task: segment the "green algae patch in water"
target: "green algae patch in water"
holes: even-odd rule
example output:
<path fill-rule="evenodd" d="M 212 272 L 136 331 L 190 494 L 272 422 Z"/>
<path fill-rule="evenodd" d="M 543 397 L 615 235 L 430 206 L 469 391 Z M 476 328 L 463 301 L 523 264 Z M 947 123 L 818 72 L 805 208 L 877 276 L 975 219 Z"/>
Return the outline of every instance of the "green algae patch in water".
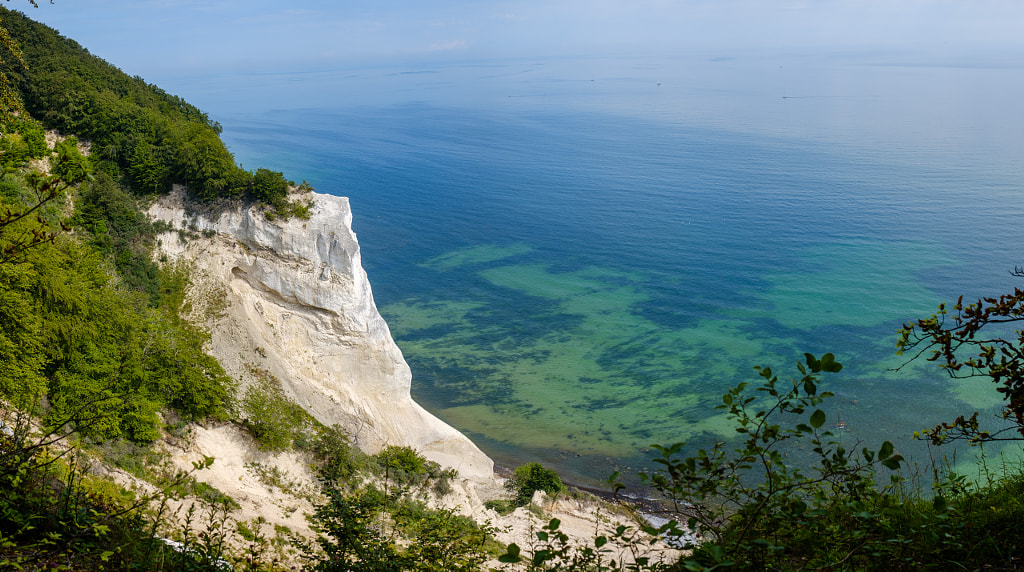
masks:
<path fill-rule="evenodd" d="M 675 323 L 652 312 L 651 282 L 664 283 L 666 278 L 596 266 L 565 269 L 566 263 L 519 262 L 537 252 L 524 245 L 464 248 L 435 258 L 428 265 L 442 277 L 459 267 L 476 281 L 458 290 L 437 290 L 441 298 L 407 300 L 382 308 L 414 371 L 413 395 L 443 419 L 481 440 L 496 457 L 523 451 L 548 452 L 571 467 L 574 459 L 619 459 L 638 466 L 650 461 L 649 445 L 685 441 L 693 448 L 736 437 L 735 426 L 717 407 L 725 390 L 741 381 L 758 383 L 754 366 L 770 366 L 784 378 L 795 375 L 795 365 L 778 356 L 800 359 L 804 351 L 835 351 L 847 368 L 824 381 L 823 388 L 837 395 L 823 406 L 844 442 L 871 442 L 925 428 L 919 410 L 933 412 L 937 423 L 965 404 L 987 406 L 999 400 L 997 394 L 936 377 L 926 362 L 906 365 L 893 346 L 899 321 L 928 313 L 942 300 L 920 284 L 917 276 L 949 261 L 922 244 L 851 240 L 802 248 L 791 269 L 761 275 L 765 289 L 750 293 L 744 303 Z M 836 335 L 857 347 L 833 347 Z M 893 407 L 893 403 L 915 403 L 915 407 Z M 908 378 L 922 378 L 915 384 L 906 384 Z M 677 276 L 682 288 L 687 277 Z"/>
<path fill-rule="evenodd" d="M 976 410 L 982 411 L 991 410 L 1002 407 L 1006 402 L 1005 397 L 996 391 L 997 386 L 989 377 L 974 377 L 970 378 L 951 380 L 950 391 L 954 396 Z"/>
<path fill-rule="evenodd" d="M 731 319 L 701 320 L 689 327 L 671 329 L 643 317 L 642 305 L 650 298 L 642 291 L 643 276 L 594 267 L 560 273 L 543 264 L 513 264 L 484 268 L 477 273 L 522 311 L 514 320 L 497 320 L 476 302 L 408 301 L 384 309 L 398 325 L 395 330 L 416 374 L 415 387 L 427 387 L 425 401 L 442 417 L 463 430 L 515 448 L 543 448 L 587 455 L 627 458 L 653 443 L 733 437 L 736 431 L 714 406 L 719 405 L 722 389 L 739 376 L 755 377 L 752 367 L 763 355 L 764 347 L 745 322 Z M 527 322 L 549 326 L 524 334 L 516 325 Z"/>
<path fill-rule="evenodd" d="M 453 302 L 449 301 L 434 303 L 399 303 L 389 306 L 388 326 L 397 337 L 418 330 L 425 330 L 439 327 L 452 328 L 472 325 L 466 317 L 468 313 L 482 306 L 482 302 Z"/>
<path fill-rule="evenodd" d="M 763 300 L 771 318 L 788 328 L 808 330 L 830 324 L 835 325 L 868 327 L 930 314 L 942 300 L 920 282 L 917 276 L 931 268 L 952 264 L 954 260 L 944 255 L 940 245 L 918 242 L 892 242 L 865 239 L 821 244 L 804 249 L 801 262 L 794 268 L 763 276 L 771 285 L 768 291 L 757 295 Z"/>
<path fill-rule="evenodd" d="M 510 245 L 512 246 L 484 245 L 465 248 L 441 255 L 425 262 L 422 266 L 442 271 L 451 270 L 462 266 L 483 264 L 523 255 L 529 253 L 532 249 L 529 245 L 523 244 Z"/>

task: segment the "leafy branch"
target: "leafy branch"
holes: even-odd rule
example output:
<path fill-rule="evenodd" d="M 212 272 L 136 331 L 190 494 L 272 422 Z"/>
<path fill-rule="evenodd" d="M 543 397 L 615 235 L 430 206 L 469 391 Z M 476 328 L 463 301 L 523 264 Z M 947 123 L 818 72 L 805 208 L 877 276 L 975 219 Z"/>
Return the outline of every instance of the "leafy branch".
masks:
<path fill-rule="evenodd" d="M 970 417 L 961 416 L 952 422 L 938 425 L 917 435 L 927 437 L 934 445 L 956 440 L 966 440 L 973 443 L 1001 440 L 1018 440 L 1024 438 L 1024 330 L 1018 328 L 1009 333 L 1007 326 L 1024 320 L 1024 291 L 1016 287 L 1012 293 L 994 297 L 985 297 L 965 306 L 962 295 L 950 310 L 942 303 L 934 315 L 903 325 L 897 342 L 898 354 L 910 354 L 908 363 L 922 357 L 936 363 L 953 378 L 988 377 L 1007 401 L 1001 416 L 1011 422 L 1018 436 L 1011 438 L 1000 436 L 1008 432 L 1004 429 L 993 433 L 980 428 L 976 412 Z M 1012 274 L 1016 276 L 1024 276 L 1024 269 L 1016 268 Z M 996 335 L 982 335 L 994 330 Z"/>

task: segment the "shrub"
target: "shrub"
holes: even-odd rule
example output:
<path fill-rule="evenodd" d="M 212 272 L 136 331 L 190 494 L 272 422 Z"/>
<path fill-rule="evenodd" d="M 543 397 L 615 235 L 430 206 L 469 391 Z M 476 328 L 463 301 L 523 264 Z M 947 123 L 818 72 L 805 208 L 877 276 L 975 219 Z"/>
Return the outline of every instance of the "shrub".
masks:
<path fill-rule="evenodd" d="M 256 369 L 257 379 L 244 393 L 241 404 L 245 419 L 244 423 L 259 446 L 267 450 L 278 451 L 291 447 L 294 440 L 302 436 L 309 425 L 309 416 L 300 406 L 291 401 L 285 396 L 279 380 L 267 372 Z"/>
<path fill-rule="evenodd" d="M 377 455 L 378 461 L 388 468 L 397 469 L 405 473 L 412 475 L 422 475 L 427 473 L 427 467 L 428 461 L 416 451 L 410 447 L 404 446 L 389 446 Z"/>
<path fill-rule="evenodd" d="M 675 510 L 704 541 L 684 563 L 687 570 L 710 570 L 718 567 L 748 570 L 785 569 L 865 569 L 883 561 L 895 568 L 914 552 L 912 536 L 892 525 L 894 515 L 911 506 L 899 496 L 904 479 L 894 472 L 886 486 L 877 482 L 875 473 L 880 466 L 896 472 L 903 460 L 888 440 L 876 450 L 847 451 L 834 433 L 824 428 L 827 414 L 817 406 L 833 394 L 817 391 L 821 374 L 839 372 L 843 366 L 827 353 L 820 360 L 806 353 L 806 364 L 797 364 L 802 377 L 783 383 L 769 368 L 756 368 L 762 378 L 754 396 L 748 393 L 749 384 L 741 383 L 724 395 L 720 406 L 733 421 L 742 441 L 728 448 L 721 442 L 680 459 L 684 445 L 654 446 L 661 455 L 655 459 L 664 469 L 641 478 L 672 501 Z M 785 454 L 794 447 L 801 447 L 813 453 L 812 468 L 799 467 Z"/>
<path fill-rule="evenodd" d="M 512 477 L 506 481 L 505 486 L 510 495 L 515 506 L 524 506 L 530 503 L 535 491 L 543 491 L 549 494 L 556 494 L 567 490 L 556 472 L 543 466 L 535 461 L 516 468 Z"/>
<path fill-rule="evenodd" d="M 370 465 L 370 458 L 357 448 L 353 447 L 347 433 L 338 425 L 330 427 L 318 426 L 316 435 L 311 444 L 310 451 L 316 460 L 318 475 L 321 480 L 334 486 L 338 486 L 348 481 L 358 472 L 368 470 Z"/>
<path fill-rule="evenodd" d="M 494 500 L 489 500 L 484 503 L 484 506 L 497 512 L 498 514 L 503 516 L 509 514 L 515 510 L 516 506 L 511 501 L 504 499 L 498 499 Z"/>

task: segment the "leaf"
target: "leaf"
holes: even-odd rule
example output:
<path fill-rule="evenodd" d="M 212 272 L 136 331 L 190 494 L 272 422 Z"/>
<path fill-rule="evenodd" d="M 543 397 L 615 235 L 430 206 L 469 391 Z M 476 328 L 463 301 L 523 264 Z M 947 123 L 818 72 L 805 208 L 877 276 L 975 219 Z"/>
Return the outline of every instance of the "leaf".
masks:
<path fill-rule="evenodd" d="M 826 420 L 826 415 L 821 409 L 817 409 L 810 417 L 810 425 L 815 428 L 819 428 L 823 426 Z"/>
<path fill-rule="evenodd" d="M 820 359 L 820 365 L 821 371 L 836 373 L 841 371 L 843 365 L 835 360 L 835 356 L 831 353 L 827 353 Z"/>
<path fill-rule="evenodd" d="M 891 457 L 883 460 L 881 462 L 882 465 L 891 470 L 898 470 L 903 459 L 901 455 L 895 455 Z"/>
<path fill-rule="evenodd" d="M 820 371 L 820 361 L 815 358 L 813 354 L 805 353 L 804 355 L 808 366 L 812 372 Z"/>
<path fill-rule="evenodd" d="M 883 460 L 891 457 L 894 451 L 894 445 L 889 441 L 884 441 L 878 453 L 879 460 Z"/>
<path fill-rule="evenodd" d="M 804 380 L 804 390 L 808 395 L 813 396 L 816 394 L 817 388 L 813 381 L 813 377 L 809 377 Z"/>

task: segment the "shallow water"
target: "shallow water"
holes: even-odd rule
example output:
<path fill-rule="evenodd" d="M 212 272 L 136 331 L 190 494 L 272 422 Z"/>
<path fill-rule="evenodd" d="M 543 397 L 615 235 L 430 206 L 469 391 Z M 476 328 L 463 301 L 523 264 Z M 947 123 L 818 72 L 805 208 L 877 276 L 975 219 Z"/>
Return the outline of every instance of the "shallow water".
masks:
<path fill-rule="evenodd" d="M 224 138 L 245 166 L 266 166 L 312 183 L 318 191 L 349 196 L 375 299 L 414 372 L 413 396 L 506 465 L 539 459 L 578 481 L 599 482 L 616 468 L 628 472 L 650 462 L 649 444 L 686 441 L 694 446 L 735 434 L 716 406 L 729 385 L 756 380 L 755 364 L 792 374 L 803 352 L 834 352 L 847 367 L 824 384 L 838 395 L 826 405 L 831 420 L 845 422 L 844 441 L 872 444 L 891 438 L 901 451 L 923 460 L 927 452 L 909 434 L 979 407 L 991 411 L 999 396 L 983 383 L 953 383 L 928 364 L 913 364 L 896 373 L 895 332 L 904 321 L 929 314 L 942 301 L 1006 290 L 1024 233 L 1020 184 L 1024 166 L 1022 112 L 1010 94 L 1020 93 L 1020 69 L 909 64 L 875 59 L 779 58 L 588 59 L 393 66 L 278 75 L 183 78 L 169 89 L 198 104 L 224 125 Z"/>

